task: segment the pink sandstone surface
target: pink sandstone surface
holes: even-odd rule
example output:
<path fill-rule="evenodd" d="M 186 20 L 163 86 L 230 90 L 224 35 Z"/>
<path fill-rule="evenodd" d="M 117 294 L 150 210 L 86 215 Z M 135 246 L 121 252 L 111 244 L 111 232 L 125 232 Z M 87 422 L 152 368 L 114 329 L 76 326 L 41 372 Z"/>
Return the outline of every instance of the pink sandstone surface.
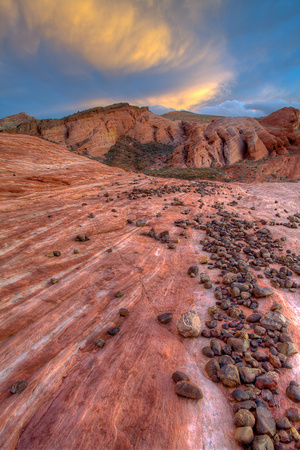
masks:
<path fill-rule="evenodd" d="M 214 183 L 210 188 L 212 194 L 202 197 L 203 208 L 199 211 L 199 195 L 188 181 L 157 179 L 135 174 L 109 167 L 67 151 L 61 147 L 32 136 L 0 134 L 0 188 L 2 227 L 1 265 L 0 344 L 1 373 L 0 378 L 0 448 L 7 449 L 104 449 L 240 449 L 234 437 L 232 400 L 227 389 L 210 381 L 203 368 L 207 360 L 201 350 L 209 342 L 203 336 L 187 340 L 177 333 L 176 322 L 182 313 L 195 308 L 203 322 L 208 319 L 207 308 L 215 304 L 213 290 L 205 290 L 198 280 L 186 276 L 188 267 L 198 263 L 199 255 L 205 254 L 199 241 L 205 237 L 204 231 L 189 228 L 174 250 L 140 233 L 142 229 L 127 223 L 127 219 L 146 219 L 146 229 L 169 230 L 172 237 L 179 237 L 181 229 L 174 226 L 174 220 L 187 217 L 191 219 L 201 211 L 204 223 L 208 217 L 217 218 L 214 202 L 225 202 L 228 211 L 236 212 L 248 220 L 274 219 L 274 208 L 284 217 L 298 210 L 300 195 L 299 183 L 281 183 L 247 185 Z M 300 313 L 299 290 L 295 293 L 276 289 L 272 299 L 260 300 L 259 311 L 266 312 L 274 300 L 283 304 L 283 312 L 291 321 L 291 333 L 296 346 L 300 348 Z M 198 402 L 175 395 L 171 374 L 177 370 L 185 372 L 203 391 L 204 398 Z M 300 354 L 291 357 L 293 369 L 283 371 L 279 388 L 280 405 L 274 414 L 281 416 L 287 407 L 295 406 L 283 393 L 290 380 L 300 381 Z M 287 237 L 284 248 L 299 253 L 299 230 L 277 225 L 271 228 L 275 238 Z M 134 188 L 149 189 L 165 186 L 182 186 L 182 192 L 166 193 L 162 197 L 145 195 L 131 201 L 126 194 Z M 17 380 L 27 380 L 28 388 L 19 394 L 10 394 L 11 387 Z M 156 316 L 165 312 L 173 312 L 174 320 L 166 325 L 158 323 Z M 91 239 L 85 242 L 76 242 L 75 237 L 82 232 Z M 106 331 L 119 324 L 120 332 L 110 337 Z M 126 308 L 131 312 L 127 318 L 119 317 L 119 308 Z M 218 279 L 218 270 L 208 271 L 214 284 Z M 106 345 L 100 349 L 94 344 L 97 339 L 106 339 Z M 184 206 L 171 205 L 175 196 L 184 202 Z M 62 256 L 49 258 L 45 254 L 59 250 Z M 239 206 L 227 206 L 231 201 L 240 196 Z M 121 290 L 124 295 L 118 299 L 114 295 Z M 180 213 L 189 208 L 188 217 Z M 52 277 L 60 281 L 51 285 Z M 262 284 L 270 285 L 265 278 Z"/>

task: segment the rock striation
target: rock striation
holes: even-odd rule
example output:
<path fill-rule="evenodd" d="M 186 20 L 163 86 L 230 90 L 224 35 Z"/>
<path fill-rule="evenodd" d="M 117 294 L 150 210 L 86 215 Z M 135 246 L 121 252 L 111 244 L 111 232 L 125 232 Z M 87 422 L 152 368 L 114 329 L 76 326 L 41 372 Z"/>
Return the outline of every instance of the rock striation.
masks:
<path fill-rule="evenodd" d="M 299 336 L 299 183 L 281 183 L 244 185 L 152 178 L 110 167 L 68 151 L 60 146 L 32 136 L 0 133 L 0 209 L 1 213 L 0 350 L 1 369 L 0 380 L 0 447 L 5 449 L 52 448 L 181 448 L 186 449 L 221 448 L 237 450 L 253 441 L 253 448 L 272 448 L 273 442 L 290 440 L 287 449 L 297 444 L 299 384 L 300 380 Z M 192 337 L 184 337 L 177 331 L 177 321 L 188 311 L 195 311 L 201 324 L 201 333 Z M 265 297 L 254 297 L 256 287 L 272 288 Z M 172 313 L 172 320 L 160 322 L 157 317 Z M 286 430 L 287 422 L 279 419 L 287 415 L 292 427 Z"/>

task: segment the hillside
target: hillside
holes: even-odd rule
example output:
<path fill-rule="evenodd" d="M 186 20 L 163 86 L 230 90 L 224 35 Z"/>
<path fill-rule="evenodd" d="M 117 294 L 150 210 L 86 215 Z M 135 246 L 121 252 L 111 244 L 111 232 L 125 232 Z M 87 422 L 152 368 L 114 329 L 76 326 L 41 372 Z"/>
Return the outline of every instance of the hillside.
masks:
<path fill-rule="evenodd" d="M 176 120 L 187 121 L 205 123 L 210 123 L 214 120 L 223 117 L 223 116 L 208 115 L 200 114 L 195 113 L 187 111 L 173 111 L 161 115 L 164 117 L 170 120 Z"/>
<path fill-rule="evenodd" d="M 36 136 L 48 141 L 56 143 L 72 152 L 95 159 L 100 162 L 130 171 L 140 171 L 148 174 L 188 178 L 208 178 L 222 181 L 227 178 L 243 181 L 272 181 L 272 160 L 275 164 L 273 174 L 276 179 L 299 179 L 298 156 L 300 151 L 299 110 L 292 108 L 284 108 L 259 121 L 248 117 L 222 117 L 206 123 L 192 120 L 188 121 L 181 119 L 171 120 L 164 116 L 158 116 L 149 111 L 147 107 L 130 106 L 127 102 L 79 112 L 61 119 L 38 120 L 30 118 L 5 131 L 14 134 L 23 134 Z M 193 113 L 183 112 L 189 117 L 194 117 Z M 11 124 L 11 120 L 7 118 L 1 120 Z M 266 165 L 268 170 L 263 170 Z M 265 163 L 266 159 L 271 162 Z"/>

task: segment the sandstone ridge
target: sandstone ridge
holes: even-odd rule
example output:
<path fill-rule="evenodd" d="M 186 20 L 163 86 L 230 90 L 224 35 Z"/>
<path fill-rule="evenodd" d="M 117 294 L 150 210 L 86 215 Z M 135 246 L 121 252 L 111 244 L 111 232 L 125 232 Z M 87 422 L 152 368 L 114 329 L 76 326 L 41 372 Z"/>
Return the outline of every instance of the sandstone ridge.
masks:
<path fill-rule="evenodd" d="M 161 166 L 165 164 L 172 167 L 221 167 L 225 165 L 231 165 L 245 159 L 255 161 L 280 155 L 287 155 L 291 152 L 299 152 L 300 146 L 299 121 L 299 110 L 292 108 L 284 108 L 259 121 L 255 119 L 244 117 L 225 117 L 202 123 L 191 120 L 172 120 L 163 116 L 158 116 L 150 112 L 146 106 L 141 108 L 124 103 L 103 107 L 95 108 L 77 113 L 62 119 L 28 120 L 9 129 L 5 128 L 7 132 L 33 135 L 52 141 L 75 152 L 104 161 L 104 156 L 119 139 L 125 136 L 135 139 L 142 144 L 157 143 L 170 146 L 172 154 L 158 162 Z"/>

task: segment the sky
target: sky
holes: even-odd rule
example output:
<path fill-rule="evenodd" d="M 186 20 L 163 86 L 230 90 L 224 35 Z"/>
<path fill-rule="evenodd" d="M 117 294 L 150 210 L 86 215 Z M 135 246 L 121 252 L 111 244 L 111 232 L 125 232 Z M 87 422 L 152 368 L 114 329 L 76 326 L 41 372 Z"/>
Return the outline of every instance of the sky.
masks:
<path fill-rule="evenodd" d="M 0 0 L 0 118 L 23 112 L 38 118 L 62 117 L 81 110 L 121 102 L 150 107 L 153 112 L 161 114 L 170 110 L 187 110 L 198 113 L 219 115 L 260 117 L 286 106 L 300 107 L 300 0 Z"/>

